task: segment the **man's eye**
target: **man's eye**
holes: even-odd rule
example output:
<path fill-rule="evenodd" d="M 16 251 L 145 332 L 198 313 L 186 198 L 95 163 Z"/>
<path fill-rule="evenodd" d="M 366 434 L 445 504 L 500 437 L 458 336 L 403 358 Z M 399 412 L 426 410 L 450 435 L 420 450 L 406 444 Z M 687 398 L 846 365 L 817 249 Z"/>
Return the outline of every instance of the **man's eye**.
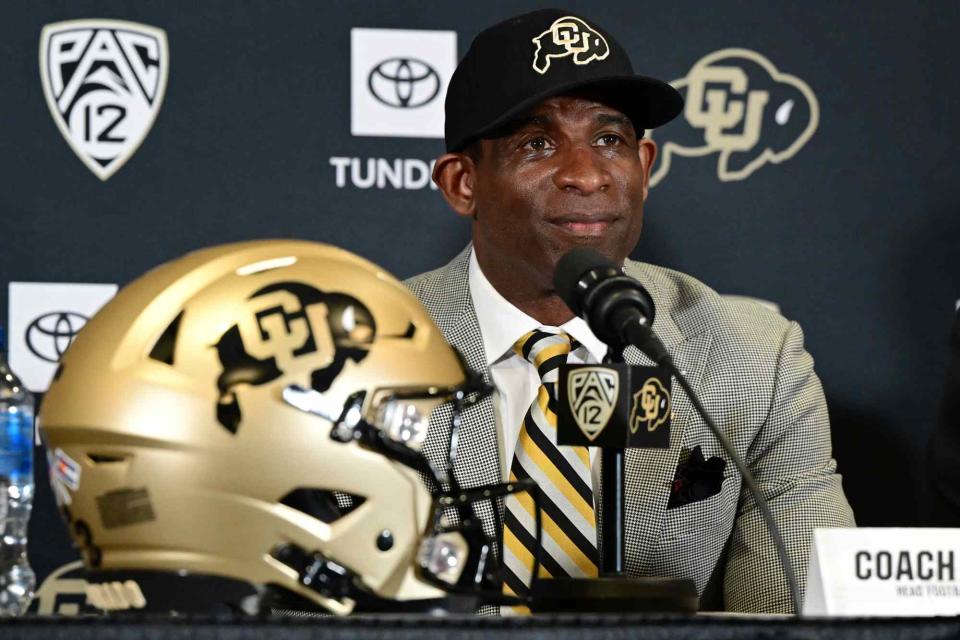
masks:
<path fill-rule="evenodd" d="M 614 134 L 604 134 L 598 138 L 598 143 L 602 146 L 613 146 L 618 144 L 622 142 L 623 140 L 621 136 Z"/>
<path fill-rule="evenodd" d="M 535 151 L 542 151 L 548 148 L 549 144 L 547 140 L 543 136 L 539 136 L 528 140 L 523 146 L 523 148 Z"/>

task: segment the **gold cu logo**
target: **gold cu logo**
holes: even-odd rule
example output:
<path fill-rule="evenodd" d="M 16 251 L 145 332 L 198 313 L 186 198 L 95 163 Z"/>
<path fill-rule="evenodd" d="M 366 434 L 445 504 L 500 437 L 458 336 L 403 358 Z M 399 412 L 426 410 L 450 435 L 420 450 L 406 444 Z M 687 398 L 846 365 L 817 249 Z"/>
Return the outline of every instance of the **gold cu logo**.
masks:
<path fill-rule="evenodd" d="M 696 63 L 686 76 L 670 84 L 685 93 L 684 119 L 664 130 L 660 163 L 651 176 L 651 186 L 656 185 L 670 170 L 673 156 L 699 157 L 719 152 L 717 174 L 721 182 L 743 180 L 766 163 L 778 164 L 794 156 L 814 134 L 819 122 L 819 104 L 809 85 L 797 77 L 780 72 L 767 58 L 752 50 L 731 48 L 709 54 Z"/>
<path fill-rule="evenodd" d="M 544 74 L 550 67 L 552 58 L 560 58 L 572 55 L 575 65 L 585 65 L 594 60 L 604 60 L 609 54 L 609 47 L 603 36 L 580 19 L 572 16 L 565 16 L 554 21 L 550 28 L 531 40 L 536 46 L 532 68 L 540 74 Z"/>
<path fill-rule="evenodd" d="M 629 424 L 632 433 L 636 433 L 641 425 L 645 423 L 647 432 L 652 432 L 665 423 L 671 412 L 671 395 L 658 378 L 650 377 L 634 395 Z"/>
<path fill-rule="evenodd" d="M 275 357 L 277 369 L 288 371 L 294 367 L 294 360 L 308 354 L 316 361 L 311 363 L 313 367 L 326 367 L 333 361 L 335 350 L 327 318 L 328 312 L 327 305 L 320 303 L 304 306 L 298 298 L 290 292 L 280 290 L 255 298 L 259 311 L 252 314 L 244 314 L 238 323 L 238 328 L 247 352 L 259 361 Z"/>

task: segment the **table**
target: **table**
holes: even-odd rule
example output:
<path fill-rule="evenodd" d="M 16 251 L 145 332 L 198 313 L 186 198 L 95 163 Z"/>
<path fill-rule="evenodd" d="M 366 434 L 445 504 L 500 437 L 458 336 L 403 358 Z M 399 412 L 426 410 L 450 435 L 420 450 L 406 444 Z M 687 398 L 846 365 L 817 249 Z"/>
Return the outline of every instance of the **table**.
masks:
<path fill-rule="evenodd" d="M 724 640 L 747 639 L 780 640 L 943 640 L 960 638 L 960 618 L 900 619 L 798 619 L 787 617 L 708 615 L 687 617 L 651 616 L 539 616 L 524 618 L 486 618 L 471 616 L 428 617 L 404 616 L 255 619 L 232 617 L 117 617 L 113 618 L 36 616 L 0 622 L 0 638 L 72 640 L 182 639 L 201 640 L 268 640 L 274 638 L 288 640 L 326 639 L 345 640 L 481 640 L 500 639 L 565 640 L 572 639 L 595 640 L 633 639 L 648 640 Z"/>

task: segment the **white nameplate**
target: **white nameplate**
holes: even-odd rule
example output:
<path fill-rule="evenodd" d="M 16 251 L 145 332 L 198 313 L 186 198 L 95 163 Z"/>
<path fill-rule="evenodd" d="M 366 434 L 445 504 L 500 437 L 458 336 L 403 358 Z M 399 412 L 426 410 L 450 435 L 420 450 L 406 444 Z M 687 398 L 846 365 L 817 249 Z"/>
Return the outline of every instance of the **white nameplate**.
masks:
<path fill-rule="evenodd" d="M 859 528 L 855 529 L 818 529 L 814 531 L 803 614 L 810 616 L 954 616 L 960 614 L 960 528 Z"/>

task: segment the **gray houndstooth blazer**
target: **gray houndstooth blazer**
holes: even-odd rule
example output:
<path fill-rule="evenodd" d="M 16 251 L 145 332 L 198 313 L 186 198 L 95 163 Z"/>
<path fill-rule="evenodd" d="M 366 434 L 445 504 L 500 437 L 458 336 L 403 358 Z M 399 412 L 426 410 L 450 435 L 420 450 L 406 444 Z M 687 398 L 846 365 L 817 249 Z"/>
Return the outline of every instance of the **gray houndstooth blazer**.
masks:
<path fill-rule="evenodd" d="M 690 276 L 649 264 L 627 261 L 624 272 L 640 281 L 652 295 L 656 309 L 654 329 L 707 408 L 752 471 L 778 523 L 802 587 L 805 583 L 811 533 L 814 528 L 856 526 L 831 455 L 829 421 L 824 395 L 810 355 L 804 350 L 801 326 L 752 302 L 727 300 Z M 626 569 L 630 575 L 680 577 L 694 580 L 701 597 L 701 609 L 752 612 L 792 612 L 787 583 L 760 512 L 735 467 L 675 381 L 673 402 L 674 410 L 670 449 L 631 449 L 626 455 Z M 410 278 L 404 283 L 418 296 L 444 335 L 489 382 L 482 341 L 468 286 L 469 246 L 445 267 Z M 462 418 L 455 474 L 465 488 L 501 481 L 493 400 L 488 398 L 470 408 Z M 679 460 L 699 444 L 705 457 L 719 456 L 728 461 L 720 494 L 667 511 L 668 498 Z M 443 467 L 450 415 L 437 415 L 425 442 L 426 455 Z M 501 527 L 497 507 L 486 505 L 479 514 L 489 535 L 497 535 Z M 626 362 L 647 366 L 653 362 L 631 347 L 624 352 Z"/>

